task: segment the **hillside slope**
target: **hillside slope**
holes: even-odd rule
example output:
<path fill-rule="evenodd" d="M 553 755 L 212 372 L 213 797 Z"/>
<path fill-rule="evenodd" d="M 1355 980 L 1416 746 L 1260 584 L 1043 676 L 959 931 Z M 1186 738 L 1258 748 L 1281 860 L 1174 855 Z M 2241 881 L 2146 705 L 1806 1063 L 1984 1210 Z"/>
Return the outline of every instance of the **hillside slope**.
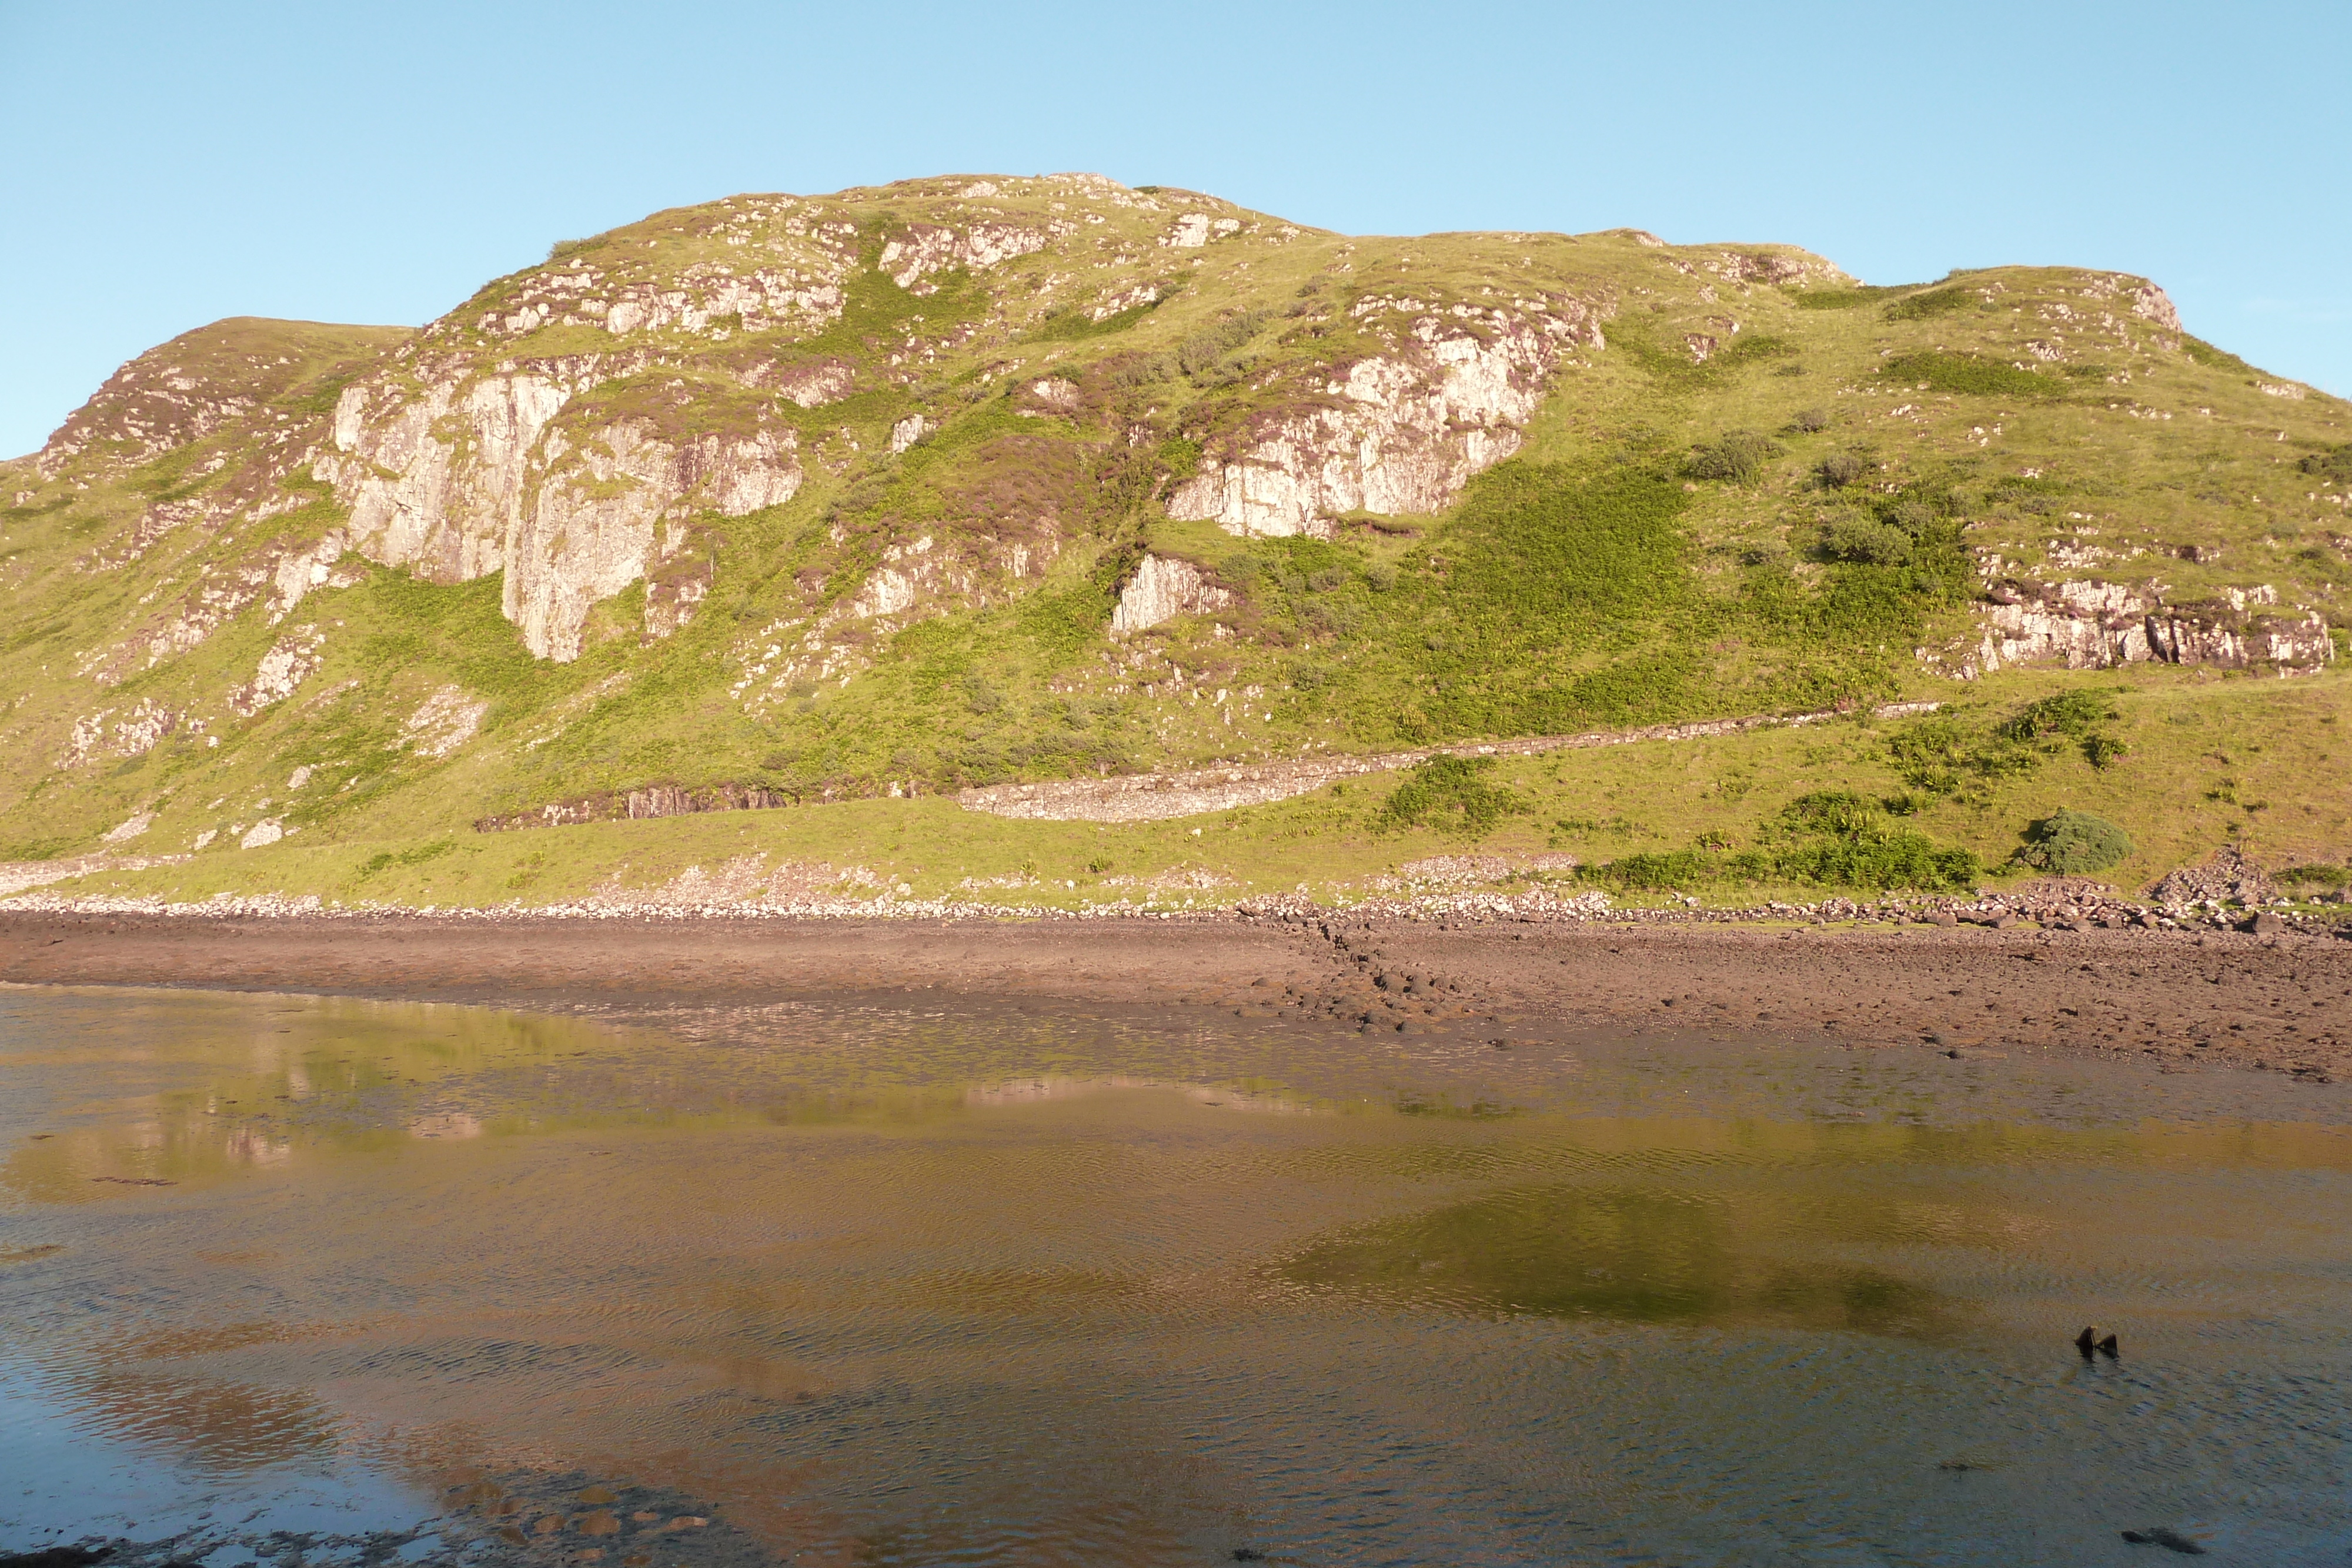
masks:
<path fill-rule="evenodd" d="M 2282 826 L 2281 787 L 2208 829 L 2149 821 L 2168 844 L 2271 838 L 2289 857 L 2344 857 L 2332 734 L 2352 591 L 2352 409 L 2191 338 L 2147 279 L 2063 267 L 1989 268 L 1910 287 L 1864 288 L 1824 259 L 1782 246 L 1669 246 L 1643 233 L 1342 237 L 1190 193 L 1068 176 L 930 179 L 823 197 L 739 196 L 564 245 L 418 331 L 236 319 L 184 335 L 128 364 L 36 455 L 0 465 L 0 579 L 7 601 L 0 860 L 105 853 L 196 856 L 157 887 L 301 882 L 359 897 L 358 852 L 298 876 L 281 850 L 448 842 L 478 821 L 600 820 L 688 807 L 930 797 L 972 787 L 1698 719 L 1958 699 L 1980 730 L 2025 697 L 2079 688 L 2161 704 L 2230 675 L 2296 674 L 2309 822 Z M 1910 803 L 1997 861 L 2020 827 L 2008 773 L 1961 767 Z M 2081 786 L 2151 800 L 2179 777 L 2161 743 L 2240 758 L 2158 728 L 2125 775 L 2101 764 Z M 1892 788 L 1924 746 L 1974 757 L 1957 732 L 1864 747 Z M 1569 804 L 1531 845 L 1576 841 L 1588 785 L 1548 774 Z M 1623 841 L 1671 849 L 1692 824 L 1675 816 Z M 1721 831 L 1756 832 L 1805 779 Z"/>

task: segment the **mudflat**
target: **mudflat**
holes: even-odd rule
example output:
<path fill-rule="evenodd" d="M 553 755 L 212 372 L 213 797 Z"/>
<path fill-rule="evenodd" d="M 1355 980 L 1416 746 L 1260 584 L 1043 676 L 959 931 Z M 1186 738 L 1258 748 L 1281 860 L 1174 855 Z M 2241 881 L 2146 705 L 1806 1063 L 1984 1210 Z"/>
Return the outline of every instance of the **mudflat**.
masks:
<path fill-rule="evenodd" d="M 1610 1030 L 1768 1036 L 1827 1035 L 1859 1047 L 1920 1046 L 1956 1051 L 2079 1051 L 2136 1055 L 2171 1066 L 2269 1070 L 2322 1082 L 2352 1072 L 2352 942 L 2325 937 L 2125 931 L 1995 931 L 1964 927 L 1668 926 L 1225 915 L 1175 920 L 963 921 L 391 916 L 255 918 L 0 913 L 0 982 L 189 987 L 471 1001 L 544 1009 L 643 1000 L 734 1003 L 915 991 L 1102 1007 L 1201 1008 L 1378 1031 L 1451 1033 L 1508 1043 L 1514 1031 Z"/>

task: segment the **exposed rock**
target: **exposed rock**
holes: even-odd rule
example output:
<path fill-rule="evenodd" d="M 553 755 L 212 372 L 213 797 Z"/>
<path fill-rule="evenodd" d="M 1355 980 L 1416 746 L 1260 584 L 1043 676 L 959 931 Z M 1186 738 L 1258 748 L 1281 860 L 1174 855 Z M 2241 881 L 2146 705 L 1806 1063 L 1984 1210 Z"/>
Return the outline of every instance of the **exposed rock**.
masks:
<path fill-rule="evenodd" d="M 796 804 L 794 798 L 764 786 L 725 783 L 694 788 L 655 784 L 630 790 L 604 792 L 513 813 L 479 819 L 473 825 L 478 832 L 489 832 L 609 821 L 655 819 L 719 810 L 773 809 Z"/>
<path fill-rule="evenodd" d="M 281 820 L 272 818 L 257 822 L 245 831 L 238 841 L 239 848 L 248 850 L 267 846 L 283 840 L 287 833 Z"/>
<path fill-rule="evenodd" d="M 0 898 L 11 897 L 27 890 L 97 873 L 112 871 L 133 872 L 155 866 L 185 862 L 189 856 L 179 854 L 117 859 L 97 854 L 71 858 L 33 862 L 0 862 Z"/>
<path fill-rule="evenodd" d="M 390 381 L 355 382 L 339 399 L 331 436 L 337 454 L 322 455 L 312 466 L 350 510 L 350 546 L 384 565 L 415 567 L 430 580 L 455 583 L 506 568 L 513 536 L 521 528 L 530 491 L 530 455 L 541 433 L 572 396 L 602 381 L 608 368 L 593 357 L 583 357 L 556 370 L 494 375 L 468 382 L 462 362 L 423 371 L 421 391 Z"/>
<path fill-rule="evenodd" d="M 705 262 L 688 267 L 675 280 L 644 279 L 614 284 L 594 268 L 550 267 L 524 278 L 495 308 L 476 319 L 475 326 L 491 337 L 520 338 L 550 324 L 600 327 L 615 336 L 671 331 L 718 337 L 735 328 L 754 333 L 781 324 L 815 330 L 841 314 L 847 258 L 835 247 L 808 242 L 790 247 L 794 265 L 761 267 L 741 275 L 727 265 Z"/>
<path fill-rule="evenodd" d="M 891 430 L 890 447 L 893 454 L 901 454 L 920 441 L 929 427 L 927 419 L 922 414 L 909 414 L 894 423 Z"/>
<path fill-rule="evenodd" d="M 126 758 L 143 755 L 180 728 L 182 715 L 149 698 L 142 698 L 123 718 L 108 729 L 107 721 L 116 710 L 107 709 L 77 720 L 73 725 L 67 751 L 56 765 L 61 769 L 79 766 L 103 753 Z"/>
<path fill-rule="evenodd" d="M 1123 589 L 1109 626 L 1114 635 L 1141 631 L 1184 614 L 1212 614 L 1232 606 L 1234 594 L 1214 583 L 1202 569 L 1188 561 L 1146 554 Z"/>
<path fill-rule="evenodd" d="M 1032 415 L 1043 413 L 1067 415 L 1076 413 L 1081 405 L 1081 392 L 1075 382 L 1061 377 L 1047 377 L 1030 383 L 1024 391 L 1020 413 Z"/>
<path fill-rule="evenodd" d="M 744 672 L 729 692 L 754 710 L 808 683 L 844 680 L 868 664 L 885 638 L 906 626 L 953 610 L 983 608 L 1014 598 L 1056 559 L 1064 544 L 1060 526 L 1050 517 L 1003 518 L 1002 531 L 926 534 L 889 545 L 854 591 L 817 613 L 777 622 L 757 634 L 774 639 L 762 655 L 746 656 Z"/>
<path fill-rule="evenodd" d="M 227 704 L 239 714 L 247 717 L 291 695 L 295 689 L 320 666 L 324 635 L 314 627 L 303 627 L 278 641 L 263 656 L 252 681 L 229 692 Z"/>
<path fill-rule="evenodd" d="M 604 427 L 596 438 L 573 452 L 557 431 L 544 444 L 546 469 L 531 506 L 516 528 L 502 607 L 534 653 L 563 662 L 578 657 L 588 611 L 643 576 L 656 559 L 657 524 L 681 497 L 692 495 L 722 516 L 740 516 L 790 500 L 803 482 L 793 431 L 737 437 L 706 435 L 678 445 L 657 438 L 646 423 L 624 419 Z M 677 620 L 674 602 L 665 623 Z M 683 542 L 683 532 L 665 537 Z"/>
<path fill-rule="evenodd" d="M 451 755 L 477 733 L 490 704 L 485 699 L 473 698 L 460 687 L 449 685 L 434 692 L 404 724 L 402 743 L 419 756 L 438 759 Z"/>
<path fill-rule="evenodd" d="M 1350 511 L 1425 515 L 1449 507 L 1471 477 L 1519 449 L 1522 423 L 1532 414 L 1566 345 L 1601 346 L 1597 317 L 1573 301 L 1559 300 L 1530 312 L 1457 305 L 1442 314 L 1413 302 L 1372 296 L 1352 308 L 1359 319 L 1389 312 L 1413 316 L 1395 351 L 1334 367 L 1316 400 L 1264 415 L 1223 462 L 1211 458 L 1171 496 L 1167 507 L 1172 518 L 1213 520 L 1233 534 L 1278 537 L 1331 532 L 1333 518 Z"/>
<path fill-rule="evenodd" d="M 2135 279 L 2121 292 L 2131 301 L 2132 314 L 2154 323 L 2169 333 L 2181 333 L 2184 329 L 2176 308 L 2164 290 L 2154 283 L 2144 279 Z"/>
<path fill-rule="evenodd" d="M 270 625 L 278 624 L 314 588 L 346 585 L 350 578 L 340 578 L 334 569 L 348 550 L 348 537 L 342 528 L 330 528 L 321 538 L 308 547 L 289 550 L 271 561 L 268 617 Z"/>
<path fill-rule="evenodd" d="M 779 395 L 803 408 L 811 410 L 845 398 L 855 389 L 855 367 L 842 361 L 827 361 L 780 369 L 772 362 L 761 361 L 742 372 L 741 379 L 746 386 L 774 390 Z"/>
<path fill-rule="evenodd" d="M 1139 307 L 1157 304 L 1170 290 L 1171 285 L 1163 280 L 1153 280 L 1115 292 L 1089 308 L 1088 315 L 1093 320 L 1101 321 Z"/>
<path fill-rule="evenodd" d="M 1992 585 L 1979 612 L 1984 626 L 1976 663 L 1986 673 L 2007 665 L 2057 661 L 2071 668 L 2098 668 L 2148 661 L 2234 668 L 2267 664 L 2284 669 L 2314 669 L 2333 660 L 2334 649 L 2325 619 L 2315 612 L 2300 617 L 2259 614 L 2256 608 L 2277 603 L 2273 589 L 2227 590 L 2220 601 L 2175 605 L 2162 601 L 2154 584 L 2142 589 L 2095 579 L 2051 583 L 2011 579 Z"/>
<path fill-rule="evenodd" d="M 2224 846 L 2202 865 L 2174 870 L 2150 886 L 2147 895 L 2150 900 L 2176 912 L 2190 905 L 2210 902 L 2250 905 L 2267 904 L 2279 895 L 2275 883 L 2235 846 Z"/>
<path fill-rule="evenodd" d="M 120 824 L 101 836 L 101 842 L 119 843 L 144 834 L 152 824 L 154 815 L 153 811 L 142 811 Z"/>
<path fill-rule="evenodd" d="M 880 256 L 882 269 L 901 287 L 918 295 L 936 293 L 938 283 L 922 281 L 933 273 L 958 268 L 983 269 L 1044 249 L 1050 237 L 1045 232 L 1012 224 L 983 222 L 961 230 L 923 223 L 910 224 L 903 235 L 886 244 Z"/>
<path fill-rule="evenodd" d="M 1704 263 L 1706 270 L 1736 284 L 1801 285 L 1811 280 L 1835 285 L 1853 281 L 1841 270 L 1819 260 L 1800 255 L 1747 252 L 1724 252 L 1718 260 Z"/>
<path fill-rule="evenodd" d="M 736 517 L 790 500 L 803 481 L 794 433 L 787 429 L 665 440 L 648 421 L 624 417 L 585 431 L 567 431 L 553 423 L 573 396 L 631 365 L 580 355 L 529 372 L 492 375 L 465 385 L 456 366 L 415 397 L 390 387 L 354 385 L 339 402 L 332 439 L 348 457 L 324 456 L 313 466 L 351 508 L 350 546 L 383 564 L 412 566 L 433 580 L 455 583 L 504 570 L 502 609 L 535 655 L 565 661 L 577 657 L 589 609 L 643 576 L 656 560 L 656 523 L 680 505 Z"/>
<path fill-rule="evenodd" d="M 35 467 L 44 479 L 55 479 L 85 456 L 106 471 L 122 472 L 247 420 L 268 399 L 284 391 L 305 371 L 305 331 L 362 332 L 366 329 L 308 329 L 305 324 L 237 318 L 185 333 L 127 362 L 52 435 L 36 456 Z"/>

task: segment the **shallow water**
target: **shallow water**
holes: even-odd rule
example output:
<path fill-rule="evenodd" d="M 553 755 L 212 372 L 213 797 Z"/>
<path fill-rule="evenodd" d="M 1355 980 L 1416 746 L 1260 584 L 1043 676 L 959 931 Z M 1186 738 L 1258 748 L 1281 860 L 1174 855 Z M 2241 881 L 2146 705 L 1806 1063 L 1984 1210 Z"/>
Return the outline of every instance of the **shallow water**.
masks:
<path fill-rule="evenodd" d="M 1299 1563 L 2144 1562 L 2117 1532 L 2163 1525 L 2230 1562 L 2341 1563 L 2352 1543 L 2352 1098 L 2340 1089 L 2042 1058 L 1956 1061 L 1923 1051 L 1444 1037 L 1379 1043 L 1255 1021 L 844 1005 L 590 1018 L 289 997 L 0 990 L 0 1549 L 103 1533 L 232 1568 L 278 1529 L 287 1564 L 380 1553 L 648 1568 L 773 1555 L 803 1563 L 1213 1563 L 1244 1548 Z M 2070 1340 L 2089 1321 L 2120 1332 L 2122 1355 L 2084 1362 Z"/>

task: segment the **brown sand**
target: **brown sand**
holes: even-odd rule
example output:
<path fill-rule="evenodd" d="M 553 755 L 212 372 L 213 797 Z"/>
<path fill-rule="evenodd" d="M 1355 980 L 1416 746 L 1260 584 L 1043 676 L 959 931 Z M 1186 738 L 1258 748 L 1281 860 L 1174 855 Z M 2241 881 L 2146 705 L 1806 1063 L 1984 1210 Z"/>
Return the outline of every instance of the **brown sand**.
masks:
<path fill-rule="evenodd" d="M 1822 1033 L 1859 1045 L 1926 1045 L 1957 1051 L 2069 1049 L 2141 1054 L 2168 1065 L 2206 1063 L 2276 1071 L 2319 1082 L 2352 1072 L 2352 942 L 2324 937 L 2108 931 L 2073 933 L 1929 928 L 1681 927 L 1221 917 L 1175 921 L 625 920 L 233 918 L 0 913 L 0 982 L 175 986 L 479 1001 L 529 1008 L 610 1001 L 730 1002 L 922 990 L 1113 1007 L 1187 1006 L 1310 1018 L 1375 1030 L 1484 1032 L 1562 1027 L 1761 1034 Z"/>

